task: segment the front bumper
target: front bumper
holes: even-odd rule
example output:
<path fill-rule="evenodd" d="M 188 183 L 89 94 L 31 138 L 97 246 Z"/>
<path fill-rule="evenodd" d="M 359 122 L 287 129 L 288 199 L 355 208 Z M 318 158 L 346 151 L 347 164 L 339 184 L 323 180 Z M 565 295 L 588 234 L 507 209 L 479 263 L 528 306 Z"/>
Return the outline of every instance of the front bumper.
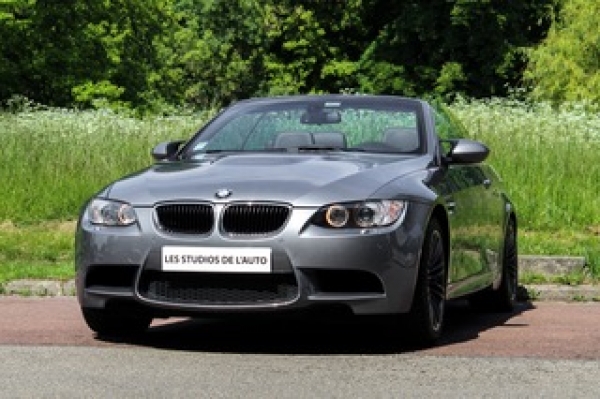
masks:
<path fill-rule="evenodd" d="M 342 306 L 357 314 L 387 314 L 408 312 L 411 306 L 424 227 L 427 221 L 428 209 L 425 205 L 411 203 L 403 222 L 384 229 L 356 231 L 326 229 L 306 224 L 316 209 L 294 209 L 285 229 L 272 237 L 252 239 L 226 236 L 215 230 L 204 236 L 165 234 L 155 225 L 152 208 L 137 208 L 138 224 L 126 227 L 101 227 L 92 225 L 83 215 L 79 223 L 76 239 L 77 294 L 81 306 L 87 308 L 135 308 L 158 316 L 239 314 L 257 312 L 280 312 L 309 309 L 315 306 Z M 163 246 L 248 247 L 269 247 L 272 254 L 272 272 L 267 274 L 241 273 L 167 272 L 162 270 L 161 250 Z"/>

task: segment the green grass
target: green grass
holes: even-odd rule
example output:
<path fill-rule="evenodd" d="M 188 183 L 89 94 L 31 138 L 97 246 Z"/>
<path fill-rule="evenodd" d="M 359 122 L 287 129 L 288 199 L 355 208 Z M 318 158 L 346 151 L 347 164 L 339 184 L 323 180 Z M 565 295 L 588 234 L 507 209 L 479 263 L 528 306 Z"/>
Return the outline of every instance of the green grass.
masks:
<path fill-rule="evenodd" d="M 525 285 L 538 284 L 555 284 L 572 286 L 576 286 L 584 284 L 598 284 L 598 279 L 592 276 L 585 270 L 583 271 L 575 271 L 568 273 L 556 275 L 548 275 L 528 272 L 520 274 L 519 281 L 520 283 Z"/>
<path fill-rule="evenodd" d="M 75 222 L 45 222 L 33 224 L 17 225 L 5 222 L 0 224 L 0 283 L 11 280 L 29 278 L 35 279 L 52 278 L 65 280 L 74 277 L 73 252 Z"/>
<path fill-rule="evenodd" d="M 36 280 L 53 279 L 66 281 L 73 278 L 75 273 L 74 272 L 73 263 L 51 262 L 47 262 L 45 263 L 40 261 L 34 263 L 20 262 L 0 264 L 0 284 L 9 281 L 25 279 L 32 279 Z"/>
<path fill-rule="evenodd" d="M 74 222 L 84 201 L 112 180 L 151 164 L 150 149 L 159 142 L 170 139 L 188 138 L 208 117 L 208 113 L 174 117 L 152 117 L 136 119 L 100 111 L 32 110 L 15 114 L 0 112 L 0 180 L 3 194 L 0 198 L 0 282 L 17 278 L 69 278 L 73 276 L 72 255 Z M 520 253 L 527 254 L 586 256 L 592 277 L 600 275 L 600 115 L 576 107 L 555 109 L 543 104 L 532 105 L 508 100 L 456 102 L 451 107 L 472 133 L 472 137 L 488 144 L 492 151 L 489 161 L 501 175 L 518 211 L 520 234 Z"/>
<path fill-rule="evenodd" d="M 502 176 L 507 190 L 517 209 L 519 220 L 521 253 L 547 255 L 569 255 L 586 256 L 592 275 L 600 277 L 600 114 L 588 111 L 583 106 L 569 105 L 557 109 L 545 104 L 531 104 L 509 100 L 494 99 L 486 101 L 458 102 L 450 106 L 471 133 L 473 138 L 484 142 L 492 149 L 488 161 Z"/>
<path fill-rule="evenodd" d="M 164 140 L 189 137 L 207 118 L 206 114 L 167 118 L 161 117 L 135 119 L 104 112 L 83 112 L 52 110 L 45 111 L 24 112 L 16 114 L 0 113 L 0 133 L 1 149 L 0 180 L 3 184 L 3 194 L 0 200 L 0 221 L 27 222 L 49 220 L 74 220 L 84 201 L 112 180 L 152 163 L 150 152 L 153 146 Z"/>
<path fill-rule="evenodd" d="M 489 161 L 502 176 L 511 197 L 516 204 L 521 223 L 527 230 L 546 231 L 567 230 L 600 234 L 600 141 L 600 115 L 592 112 L 586 112 L 584 108 L 554 109 L 544 104 L 531 105 L 507 100 L 467 102 L 457 103 L 452 107 L 474 138 L 485 142 L 491 149 Z"/>

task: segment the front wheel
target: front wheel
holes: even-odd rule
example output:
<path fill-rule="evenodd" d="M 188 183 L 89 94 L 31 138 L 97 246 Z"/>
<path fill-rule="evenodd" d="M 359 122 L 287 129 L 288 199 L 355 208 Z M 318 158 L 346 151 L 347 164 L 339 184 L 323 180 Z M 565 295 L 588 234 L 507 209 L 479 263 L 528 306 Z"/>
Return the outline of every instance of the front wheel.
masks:
<path fill-rule="evenodd" d="M 121 314 L 112 313 L 105 310 L 83 308 L 82 313 L 85 321 L 89 328 L 101 336 L 111 336 L 116 337 L 137 335 L 146 331 L 152 322 L 152 318 L 147 316 L 129 316 Z"/>
<path fill-rule="evenodd" d="M 431 345 L 441 336 L 444 323 L 446 296 L 447 280 L 446 275 L 447 271 L 445 250 L 442 230 L 437 220 L 432 220 L 427 228 L 421 255 L 412 308 L 408 316 L 409 327 L 412 338 L 418 343 L 426 345 Z"/>

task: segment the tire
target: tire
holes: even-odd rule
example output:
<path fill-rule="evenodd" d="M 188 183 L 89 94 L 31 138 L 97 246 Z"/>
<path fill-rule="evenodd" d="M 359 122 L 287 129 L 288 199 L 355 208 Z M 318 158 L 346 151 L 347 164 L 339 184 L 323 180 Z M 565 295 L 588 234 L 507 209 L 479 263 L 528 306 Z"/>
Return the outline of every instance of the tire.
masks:
<path fill-rule="evenodd" d="M 471 306 L 479 310 L 503 312 L 509 312 L 513 311 L 517 300 L 518 284 L 518 254 L 517 235 L 515 221 L 510 219 L 506 229 L 503 246 L 502 267 L 502 273 L 500 286 L 495 290 L 489 288 L 472 296 L 469 300 Z"/>
<path fill-rule="evenodd" d="M 444 324 L 446 297 L 447 279 L 446 251 L 444 247 L 443 233 L 437 220 L 432 220 L 427 228 L 422 250 L 412 307 L 408 315 L 409 331 L 412 341 L 418 344 L 428 346 L 432 345 L 441 337 Z"/>
<path fill-rule="evenodd" d="M 85 321 L 89 328 L 95 332 L 100 336 L 125 337 L 135 336 L 141 334 L 147 330 L 153 319 L 148 316 L 129 316 L 121 314 L 117 314 L 104 310 L 83 308 L 82 313 Z"/>

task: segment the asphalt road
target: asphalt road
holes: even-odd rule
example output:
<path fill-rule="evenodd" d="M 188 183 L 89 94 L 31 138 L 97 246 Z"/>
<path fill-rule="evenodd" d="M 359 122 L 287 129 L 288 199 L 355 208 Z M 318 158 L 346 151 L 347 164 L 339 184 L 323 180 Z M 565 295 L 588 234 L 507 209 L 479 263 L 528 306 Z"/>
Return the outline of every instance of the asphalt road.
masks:
<path fill-rule="evenodd" d="M 328 321 L 309 323 L 305 321 L 245 323 L 169 320 L 156 323 L 145 337 L 129 342 L 98 340 L 83 324 L 75 298 L 34 298 L 0 297 L 0 397 L 151 397 L 316 398 L 443 397 L 600 397 L 600 303 L 522 303 L 513 314 L 504 315 L 475 313 L 459 302 L 450 307 L 445 338 L 437 347 L 424 350 L 398 342 L 397 336 L 383 325 L 368 323 L 343 323 Z"/>

